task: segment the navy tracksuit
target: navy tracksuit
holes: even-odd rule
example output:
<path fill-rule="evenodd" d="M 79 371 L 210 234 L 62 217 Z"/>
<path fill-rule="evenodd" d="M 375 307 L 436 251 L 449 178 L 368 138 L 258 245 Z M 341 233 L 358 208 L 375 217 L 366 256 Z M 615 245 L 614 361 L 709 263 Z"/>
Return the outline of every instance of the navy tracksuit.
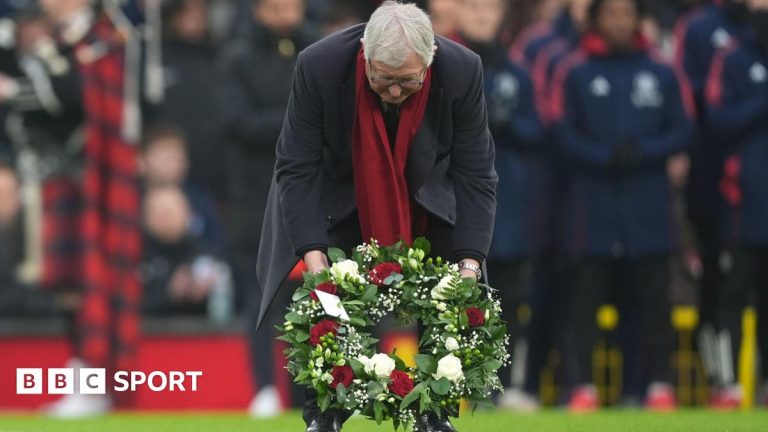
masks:
<path fill-rule="evenodd" d="M 718 137 L 723 146 L 724 166 L 718 188 L 722 196 L 721 215 L 721 239 L 725 249 L 722 265 L 723 277 L 721 286 L 719 308 L 719 327 L 730 336 L 732 364 L 725 367 L 724 384 L 732 384 L 736 376 L 734 371 L 741 342 L 741 317 L 743 309 L 748 305 L 753 292 L 757 292 L 758 338 L 761 342 L 761 358 L 768 359 L 768 321 L 765 316 L 768 312 L 768 59 L 765 48 L 759 46 L 751 32 L 745 29 L 725 48 L 717 52 L 712 64 L 706 89 L 707 115 L 707 130 Z M 764 378 L 768 378 L 768 360 L 763 360 Z"/>
<path fill-rule="evenodd" d="M 621 281 L 622 290 L 631 295 L 627 301 L 640 313 L 642 371 L 646 382 L 668 381 L 670 377 L 669 356 L 671 349 L 670 307 L 668 290 L 669 256 L 675 249 L 675 229 L 671 210 L 672 192 L 666 173 L 666 158 L 687 150 L 693 137 L 693 103 L 686 83 L 680 80 L 672 68 L 659 62 L 648 52 L 646 43 L 638 36 L 636 49 L 628 53 L 612 53 L 596 34 L 588 34 L 583 38 L 581 49 L 563 60 L 554 75 L 552 120 L 559 147 L 569 169 L 565 248 L 576 260 L 573 273 L 569 339 L 575 352 L 569 367 L 576 384 L 591 383 L 591 353 L 596 337 L 595 312 L 616 280 Z"/>
<path fill-rule="evenodd" d="M 480 43 L 469 41 L 466 37 L 456 36 L 456 41 L 467 46 L 479 55 L 483 63 L 485 92 L 489 127 L 494 139 L 496 154 L 495 164 L 499 179 L 494 235 L 488 256 L 488 275 L 490 284 L 499 290 L 508 332 L 512 342 L 523 336 L 523 328 L 517 317 L 517 312 L 529 290 L 532 260 L 540 250 L 546 225 L 541 222 L 543 209 L 541 149 L 543 130 L 533 99 L 533 87 L 527 72 L 508 58 L 506 50 L 498 43 Z M 502 383 L 506 388 L 521 384 L 512 382 L 510 367 L 505 367 L 500 372 Z"/>

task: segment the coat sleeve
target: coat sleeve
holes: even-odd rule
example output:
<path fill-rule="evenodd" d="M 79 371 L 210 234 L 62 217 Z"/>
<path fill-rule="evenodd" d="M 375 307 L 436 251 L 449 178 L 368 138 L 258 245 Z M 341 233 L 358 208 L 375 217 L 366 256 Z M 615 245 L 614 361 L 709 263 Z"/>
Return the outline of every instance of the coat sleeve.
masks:
<path fill-rule="evenodd" d="M 543 140 L 543 129 L 534 99 L 534 87 L 530 78 L 526 73 L 521 71 L 518 75 L 519 89 L 519 93 L 517 105 L 512 108 L 506 128 L 503 129 L 503 137 L 496 137 L 499 141 L 511 143 L 517 148 L 524 151 L 535 151 L 537 146 Z"/>
<path fill-rule="evenodd" d="M 652 164 L 665 161 L 667 157 L 687 150 L 692 143 L 694 135 L 694 127 L 693 120 L 695 108 L 691 92 L 684 77 L 676 74 L 670 70 L 666 87 L 662 130 L 657 133 L 643 138 L 639 140 L 638 150 L 643 161 Z"/>
<path fill-rule="evenodd" d="M 768 116 L 768 83 L 752 83 L 751 91 L 746 92 L 736 90 L 746 82 L 751 82 L 749 77 L 748 68 L 736 60 L 733 50 L 720 50 L 716 55 L 709 73 L 706 93 L 707 113 L 706 124 L 707 130 L 719 137 L 723 138 L 724 143 L 731 144 L 739 142 L 743 137 L 752 132 L 755 128 L 763 126 Z"/>
<path fill-rule="evenodd" d="M 488 118 L 483 89 L 483 75 L 482 66 L 479 56 L 474 57 L 472 82 L 466 94 L 454 103 L 454 140 L 452 144 L 450 174 L 453 180 L 456 200 L 456 218 L 453 234 L 453 243 L 456 256 L 478 256 L 478 252 L 484 259 L 490 247 L 495 217 L 496 203 L 496 188 L 498 177 L 494 167 L 495 153 L 493 141 L 488 128 Z"/>
<path fill-rule="evenodd" d="M 577 113 L 586 109 L 581 101 L 579 84 L 569 65 L 570 61 L 568 61 L 556 71 L 553 86 L 553 103 L 552 114 L 554 123 L 553 128 L 558 145 L 564 157 L 572 163 L 586 168 L 597 169 L 607 168 L 612 158 L 612 150 L 610 146 L 586 134 L 576 123 L 578 118 Z"/>
<path fill-rule="evenodd" d="M 328 241 L 321 208 L 323 149 L 323 109 L 321 97 L 308 67 L 304 63 L 306 58 L 300 53 L 294 73 L 292 88 L 282 129 L 276 148 L 276 185 L 283 216 L 283 221 L 291 247 L 298 254 L 310 245 L 327 245 Z"/>

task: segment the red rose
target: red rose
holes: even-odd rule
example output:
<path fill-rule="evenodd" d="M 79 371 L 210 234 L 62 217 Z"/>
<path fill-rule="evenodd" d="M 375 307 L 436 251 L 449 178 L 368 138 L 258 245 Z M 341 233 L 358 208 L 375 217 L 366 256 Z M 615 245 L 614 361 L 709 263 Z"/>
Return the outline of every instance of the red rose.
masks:
<path fill-rule="evenodd" d="M 337 287 L 331 282 L 326 282 L 316 286 L 314 290 L 310 292 L 310 297 L 315 301 L 320 301 L 315 291 L 320 291 L 335 295 L 337 294 Z"/>
<path fill-rule="evenodd" d="M 468 318 L 468 322 L 471 327 L 477 327 L 482 326 L 485 322 L 485 317 L 483 311 L 475 307 L 470 307 L 466 309 L 466 313 Z"/>
<path fill-rule="evenodd" d="M 388 262 L 376 265 L 373 270 L 371 270 L 369 274 L 373 282 L 377 285 L 384 285 L 384 280 L 390 276 L 394 273 L 398 273 L 398 274 L 402 272 L 401 266 L 399 264 L 392 262 Z"/>
<path fill-rule="evenodd" d="M 407 373 L 398 370 L 394 370 L 390 376 L 391 380 L 392 380 L 388 387 L 391 392 L 401 397 L 405 397 L 414 387 L 414 382 Z"/>
<path fill-rule="evenodd" d="M 353 369 L 349 366 L 334 366 L 331 372 L 333 378 L 333 382 L 329 385 L 332 389 L 336 389 L 339 384 L 343 384 L 345 388 L 349 388 L 354 378 L 354 374 Z"/>
<path fill-rule="evenodd" d="M 314 325 L 310 330 L 310 344 L 314 346 L 318 345 L 320 342 L 319 338 L 328 334 L 328 333 L 332 333 L 335 337 L 339 325 L 337 322 L 330 320 L 323 320 Z"/>

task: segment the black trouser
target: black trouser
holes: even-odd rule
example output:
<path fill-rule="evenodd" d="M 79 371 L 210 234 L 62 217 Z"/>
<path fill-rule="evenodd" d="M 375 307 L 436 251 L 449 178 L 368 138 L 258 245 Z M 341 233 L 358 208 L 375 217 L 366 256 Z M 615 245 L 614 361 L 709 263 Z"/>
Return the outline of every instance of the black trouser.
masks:
<path fill-rule="evenodd" d="M 733 384 L 736 378 L 735 370 L 738 364 L 738 358 L 742 340 L 742 315 L 745 308 L 755 300 L 758 321 L 757 336 L 761 359 L 763 379 L 768 377 L 768 248 L 758 249 L 738 248 L 725 252 L 731 256 L 727 261 L 731 263 L 723 269 L 723 279 L 720 293 L 719 328 L 729 333 L 731 341 L 731 357 L 734 370 L 731 377 L 731 381 L 723 384 Z"/>
<path fill-rule="evenodd" d="M 526 337 L 527 333 L 524 329 L 524 325 L 521 321 L 519 315 L 520 308 L 524 302 L 530 289 L 532 266 L 531 260 L 524 258 L 517 259 L 488 259 L 488 265 L 489 285 L 498 290 L 502 308 L 502 318 L 507 322 L 507 332 L 510 342 L 510 350 L 514 349 L 516 343 Z M 499 373 L 502 384 L 506 389 L 514 385 L 522 386 L 524 382 L 513 382 L 511 364 L 500 369 Z"/>
<path fill-rule="evenodd" d="M 620 259 L 584 257 L 577 260 L 572 270 L 568 339 L 569 369 L 574 385 L 592 384 L 592 352 L 598 336 L 598 330 L 595 317 L 598 307 L 609 299 L 610 288 L 615 286 L 623 291 L 620 297 L 625 303 L 619 307 L 632 310 L 639 322 L 638 356 L 640 363 L 636 373 L 643 374 L 642 382 L 669 382 L 671 377 L 670 361 L 673 337 L 670 317 L 669 270 L 669 256 L 665 254 L 651 257 Z"/>

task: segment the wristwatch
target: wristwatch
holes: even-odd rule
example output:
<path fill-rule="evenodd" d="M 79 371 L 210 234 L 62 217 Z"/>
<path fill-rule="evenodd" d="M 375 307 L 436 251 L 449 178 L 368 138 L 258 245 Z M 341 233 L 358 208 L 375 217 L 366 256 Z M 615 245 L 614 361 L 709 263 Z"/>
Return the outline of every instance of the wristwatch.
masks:
<path fill-rule="evenodd" d="M 476 276 L 478 280 L 482 277 L 482 271 L 480 267 L 480 266 L 474 264 L 466 261 L 461 261 L 458 265 L 459 269 L 467 269 L 472 271 L 475 272 Z"/>

